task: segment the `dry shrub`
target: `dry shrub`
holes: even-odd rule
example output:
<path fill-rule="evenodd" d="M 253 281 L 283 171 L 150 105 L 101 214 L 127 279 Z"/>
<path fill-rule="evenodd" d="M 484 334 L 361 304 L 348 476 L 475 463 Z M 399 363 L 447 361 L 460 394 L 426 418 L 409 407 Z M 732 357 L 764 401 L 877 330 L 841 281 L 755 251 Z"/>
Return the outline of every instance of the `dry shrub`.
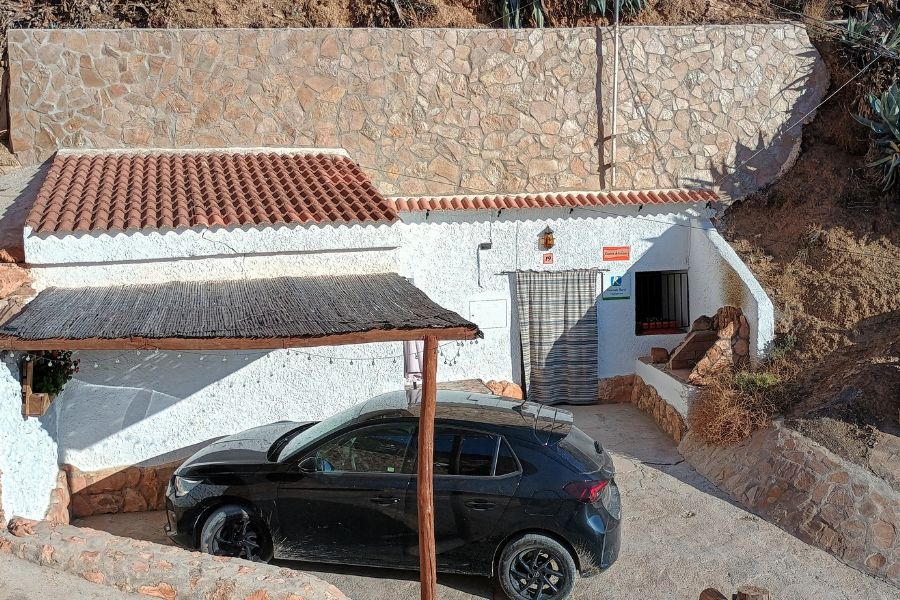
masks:
<path fill-rule="evenodd" d="M 767 426 L 775 411 L 771 396 L 771 390 L 779 384 L 780 380 L 774 375 L 763 372 L 757 373 L 741 372 L 736 375 L 730 370 L 724 370 L 716 375 L 707 379 L 694 399 L 688 417 L 688 426 L 691 432 L 704 442 L 716 446 L 727 446 L 732 445 L 748 437 L 756 430 Z"/>

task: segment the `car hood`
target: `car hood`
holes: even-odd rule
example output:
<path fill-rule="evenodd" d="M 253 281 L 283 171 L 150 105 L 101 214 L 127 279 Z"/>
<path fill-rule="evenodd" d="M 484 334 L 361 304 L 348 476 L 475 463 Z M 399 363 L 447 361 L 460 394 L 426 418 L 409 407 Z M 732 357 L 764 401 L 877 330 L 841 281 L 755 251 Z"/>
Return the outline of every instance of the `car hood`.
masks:
<path fill-rule="evenodd" d="M 305 424 L 289 421 L 281 421 L 249 429 L 233 435 L 222 438 L 208 445 L 194 454 L 184 462 L 178 470 L 178 474 L 183 474 L 189 470 L 201 469 L 206 470 L 217 467 L 233 467 L 241 465 L 260 465 L 268 463 L 267 454 L 268 450 L 276 440 L 287 433 Z"/>

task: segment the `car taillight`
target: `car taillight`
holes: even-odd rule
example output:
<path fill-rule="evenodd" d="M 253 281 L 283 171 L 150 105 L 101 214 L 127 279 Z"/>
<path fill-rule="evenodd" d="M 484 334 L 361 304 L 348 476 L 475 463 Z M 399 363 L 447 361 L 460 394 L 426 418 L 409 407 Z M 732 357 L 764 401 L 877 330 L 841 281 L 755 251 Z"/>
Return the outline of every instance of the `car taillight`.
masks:
<path fill-rule="evenodd" d="M 568 494 L 577 500 L 586 503 L 594 503 L 598 501 L 602 492 L 609 482 L 609 480 L 604 480 L 600 481 L 574 481 L 567 484 L 564 489 Z"/>

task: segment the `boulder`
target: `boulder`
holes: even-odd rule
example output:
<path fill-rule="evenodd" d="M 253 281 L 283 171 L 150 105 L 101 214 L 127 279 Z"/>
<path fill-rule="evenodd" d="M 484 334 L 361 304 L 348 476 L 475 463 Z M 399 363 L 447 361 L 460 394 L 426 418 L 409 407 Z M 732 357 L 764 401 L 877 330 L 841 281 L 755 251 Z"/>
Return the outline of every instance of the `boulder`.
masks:
<path fill-rule="evenodd" d="M 34 529 L 38 522 L 34 520 L 17 517 L 11 520 L 8 525 L 8 529 L 9 533 L 16 537 L 25 537 L 34 535 L 35 531 Z"/>
<path fill-rule="evenodd" d="M 703 315 L 694 320 L 691 326 L 691 331 L 702 331 L 709 330 L 713 328 L 713 319 L 708 316 Z"/>
<path fill-rule="evenodd" d="M 655 364 L 660 364 L 667 363 L 669 359 L 669 353 L 666 348 L 658 347 L 652 347 L 650 351 L 651 362 Z"/>

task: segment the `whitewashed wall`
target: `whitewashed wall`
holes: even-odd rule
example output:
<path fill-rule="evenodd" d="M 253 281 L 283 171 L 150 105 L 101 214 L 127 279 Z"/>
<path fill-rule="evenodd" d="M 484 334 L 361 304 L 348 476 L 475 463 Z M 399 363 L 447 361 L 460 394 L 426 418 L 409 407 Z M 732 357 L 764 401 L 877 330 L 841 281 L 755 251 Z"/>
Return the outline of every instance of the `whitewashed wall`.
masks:
<path fill-rule="evenodd" d="M 611 270 L 598 277 L 598 377 L 634 373 L 634 358 L 648 354 L 651 346 L 675 347 L 682 335 L 636 336 L 634 299 L 609 301 L 599 299 L 611 273 L 632 278 L 637 271 L 689 269 L 691 318 L 714 311 L 730 298 L 728 281 L 736 281 L 738 291 L 748 286 L 733 267 L 729 280 L 721 273 L 737 256 L 725 257 L 713 234 L 697 227 L 702 210 L 672 205 L 591 209 L 529 210 L 405 213 L 401 222 L 388 226 L 243 229 L 202 234 L 198 232 L 135 233 L 59 239 L 32 237 L 25 248 L 40 286 L 112 285 L 178 279 L 216 279 L 351 272 L 398 271 L 443 306 L 479 322 L 473 303 L 491 299 L 500 310 L 495 327 L 481 320 L 485 338 L 477 344 L 446 344 L 438 367 L 440 381 L 474 378 L 521 380 L 512 273 L 517 270 L 555 270 L 598 267 Z M 128 464 L 164 462 L 185 455 L 197 443 L 271 421 L 321 419 L 369 397 L 403 386 L 402 345 L 395 343 L 270 352 L 79 352 L 82 369 L 40 421 L 58 461 L 89 471 Z M 555 232 L 554 264 L 543 264 L 537 236 L 548 226 Z M 631 260 L 603 263 L 602 246 L 631 246 Z M 228 256 L 223 247 L 246 255 Z M 754 305 L 742 303 L 750 318 Z"/>
<path fill-rule="evenodd" d="M 48 431 L 39 419 L 22 417 L 21 390 L 16 358 L 4 358 L 0 363 L 0 470 L 2 474 L 2 503 L 4 513 L 8 519 L 15 516 L 38 519 L 43 518 L 48 507 L 50 494 L 55 486 L 58 473 L 57 460 L 57 447 L 52 430 Z"/>
<path fill-rule="evenodd" d="M 139 463 L 156 464 L 185 456 L 192 446 L 216 437 L 279 420 L 319 420 L 375 395 L 403 387 L 402 359 L 383 358 L 402 355 L 401 343 L 373 344 L 303 349 L 304 353 L 317 354 L 313 358 L 294 350 L 215 352 L 146 351 L 142 352 L 77 352 L 81 370 L 51 406 L 51 412 L 43 418 L 52 422 L 59 448 L 58 460 L 88 470 Z M 346 357 L 356 357 L 351 366 Z"/>
<path fill-rule="evenodd" d="M 712 315 L 723 305 L 739 306 L 746 316 L 751 329 L 750 356 L 758 358 L 765 353 L 775 336 L 774 305 L 752 273 L 708 220 L 700 219 L 692 224 L 690 243 L 690 300 L 692 316 Z M 705 273 L 702 278 L 694 278 L 693 273 Z"/>

